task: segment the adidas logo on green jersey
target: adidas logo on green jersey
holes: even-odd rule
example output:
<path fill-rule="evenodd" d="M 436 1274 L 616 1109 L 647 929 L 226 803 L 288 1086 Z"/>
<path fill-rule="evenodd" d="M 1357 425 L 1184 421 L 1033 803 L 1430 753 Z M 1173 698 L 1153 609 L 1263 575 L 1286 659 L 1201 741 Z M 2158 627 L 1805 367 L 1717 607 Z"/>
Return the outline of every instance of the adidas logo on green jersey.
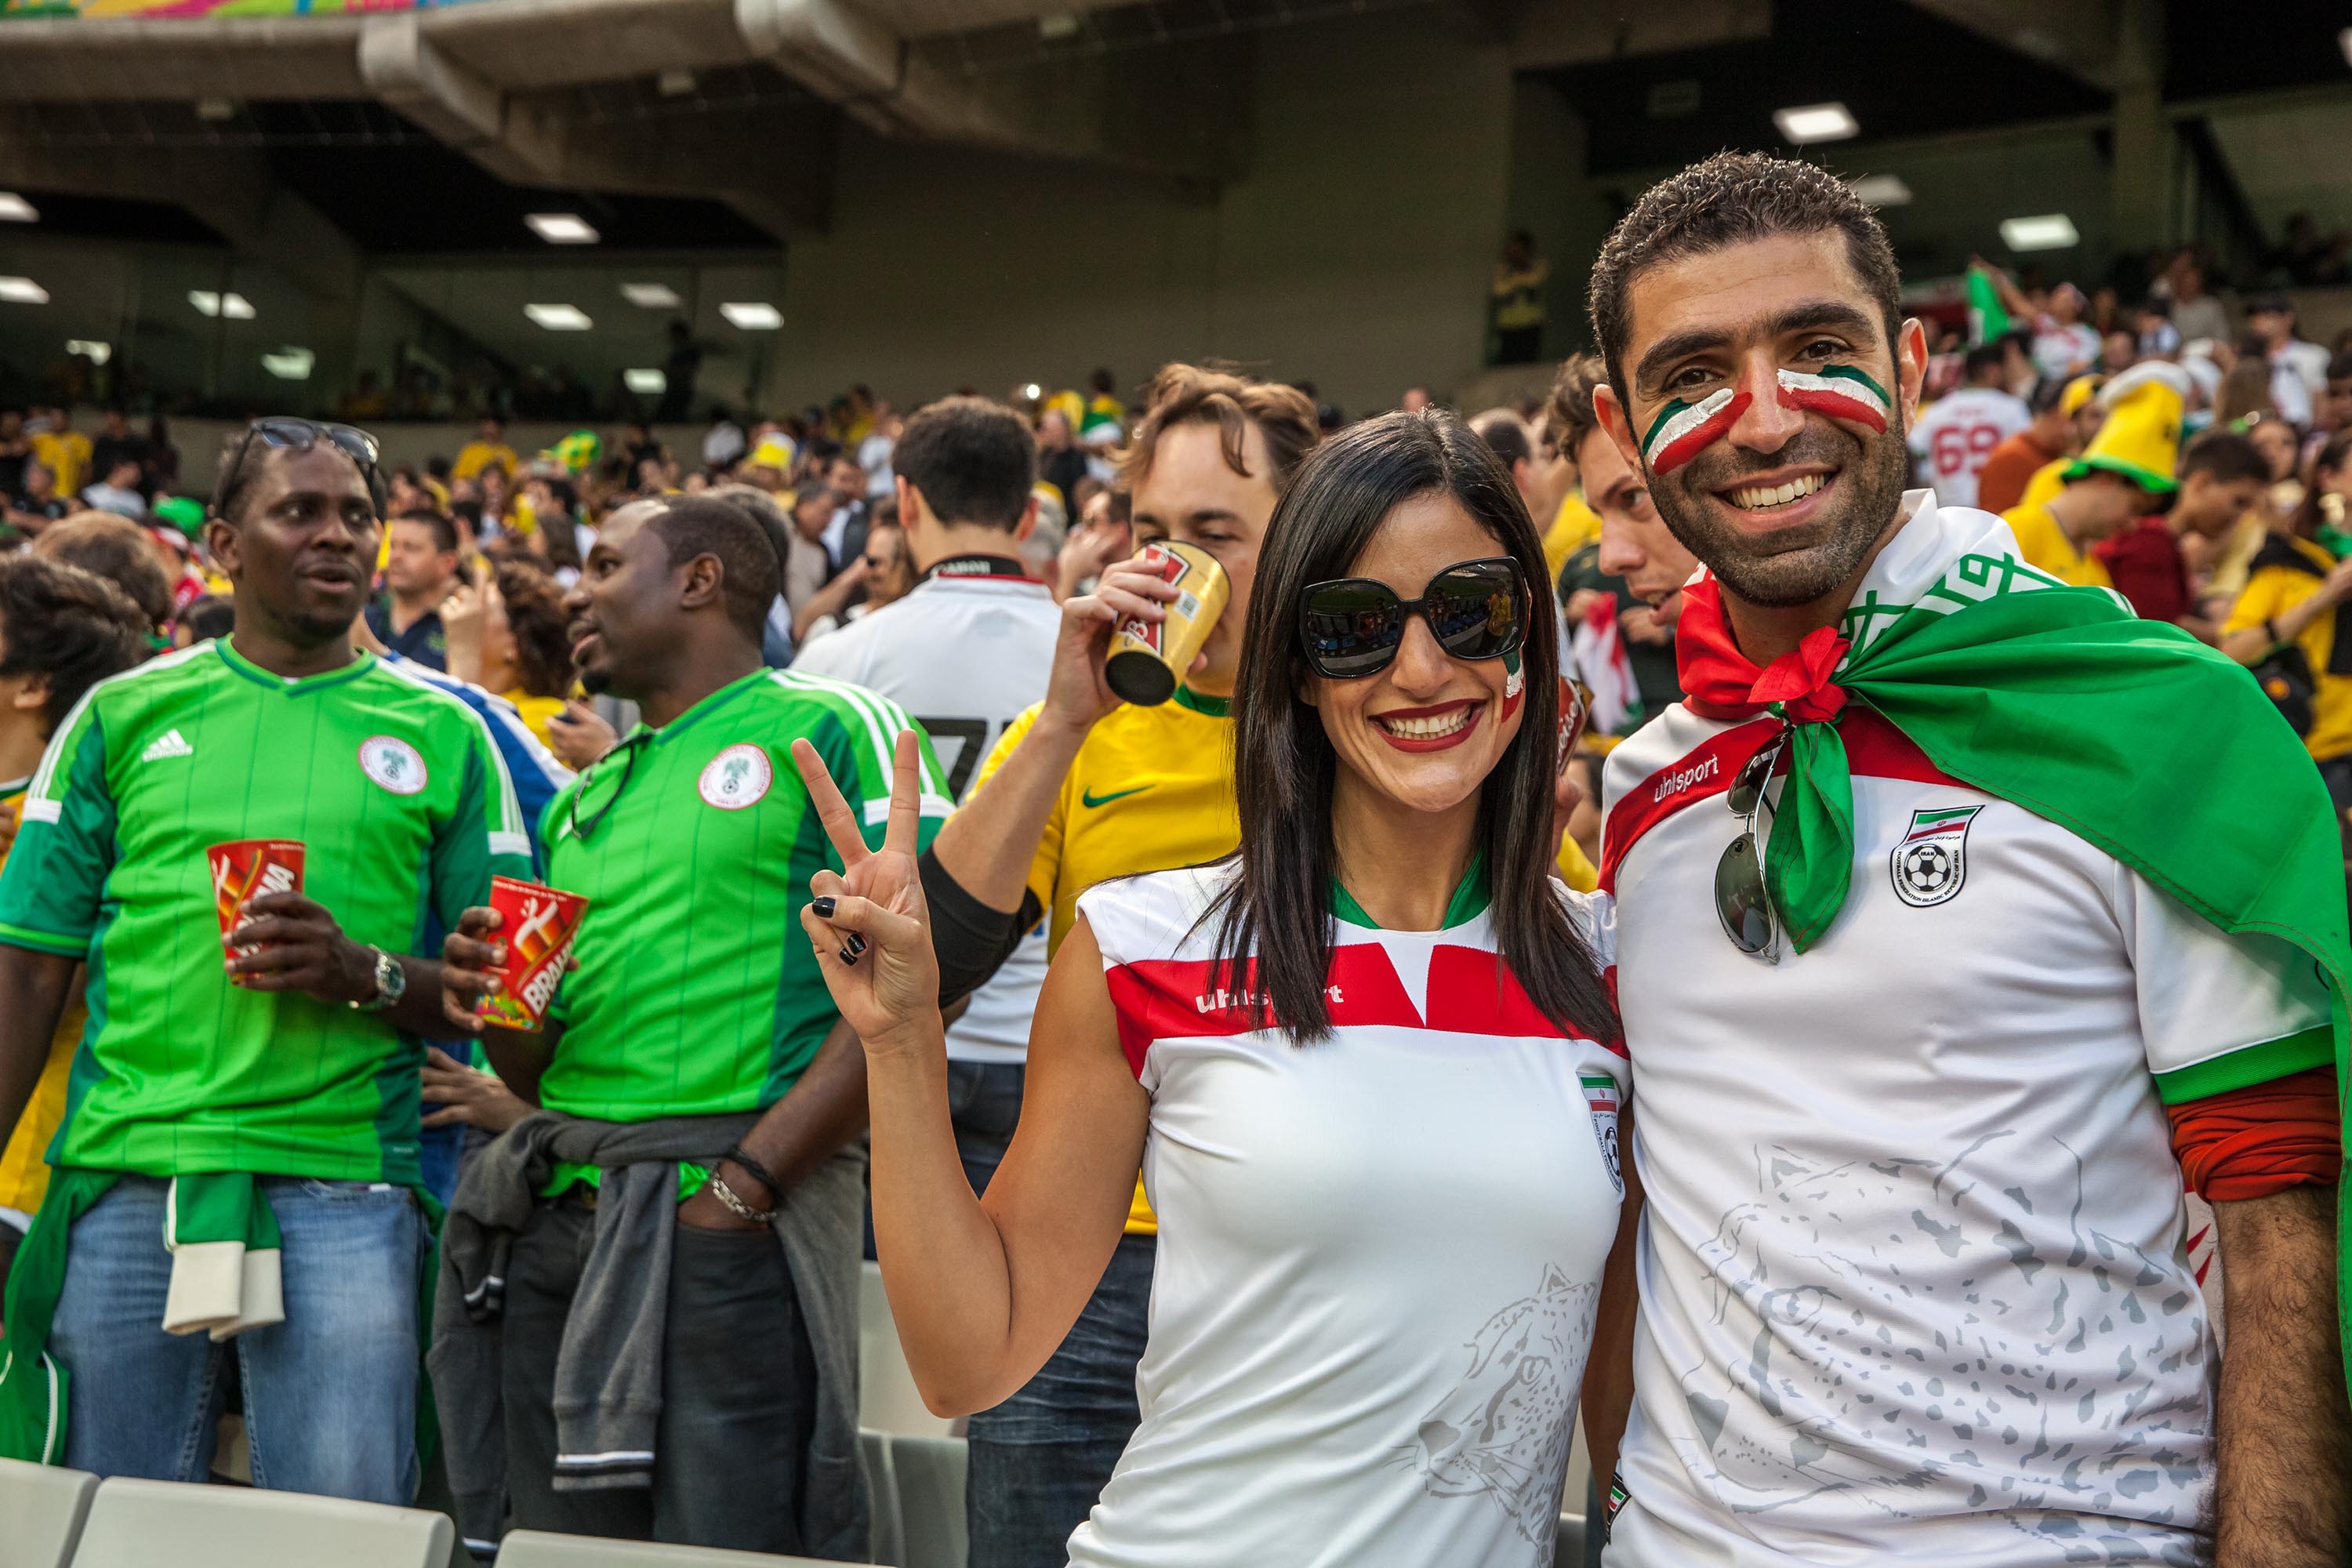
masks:
<path fill-rule="evenodd" d="M 153 762 L 169 758 L 192 756 L 194 748 L 174 727 L 162 737 L 148 746 L 142 753 L 142 762 Z"/>

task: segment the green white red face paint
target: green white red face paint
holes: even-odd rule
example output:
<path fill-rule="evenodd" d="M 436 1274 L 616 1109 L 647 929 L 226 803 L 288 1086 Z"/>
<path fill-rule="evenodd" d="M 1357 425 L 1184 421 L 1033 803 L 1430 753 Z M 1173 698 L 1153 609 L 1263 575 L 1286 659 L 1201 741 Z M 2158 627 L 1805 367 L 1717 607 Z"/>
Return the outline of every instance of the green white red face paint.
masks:
<path fill-rule="evenodd" d="M 1672 472 L 1727 435 L 1753 401 L 1748 392 L 1724 386 L 1696 402 L 1673 398 L 1661 409 L 1643 439 L 1643 457 L 1653 475 Z M 1780 369 L 1776 399 L 1783 405 L 1863 426 L 1878 435 L 1885 431 L 1893 406 L 1888 392 L 1858 368 L 1831 364 L 1815 373 Z"/>

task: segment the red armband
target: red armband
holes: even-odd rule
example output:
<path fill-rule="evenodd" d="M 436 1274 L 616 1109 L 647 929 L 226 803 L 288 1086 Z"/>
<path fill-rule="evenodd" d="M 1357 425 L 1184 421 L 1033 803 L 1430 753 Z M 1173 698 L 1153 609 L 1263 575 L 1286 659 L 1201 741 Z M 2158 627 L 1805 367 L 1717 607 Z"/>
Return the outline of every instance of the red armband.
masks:
<path fill-rule="evenodd" d="M 2334 1185 L 2341 1171 L 2343 1133 L 2334 1068 L 2315 1068 L 2280 1079 L 2167 1108 L 2172 1124 L 2174 1147 L 2188 1189 L 2214 1203 L 2259 1198 L 2297 1184 Z"/>

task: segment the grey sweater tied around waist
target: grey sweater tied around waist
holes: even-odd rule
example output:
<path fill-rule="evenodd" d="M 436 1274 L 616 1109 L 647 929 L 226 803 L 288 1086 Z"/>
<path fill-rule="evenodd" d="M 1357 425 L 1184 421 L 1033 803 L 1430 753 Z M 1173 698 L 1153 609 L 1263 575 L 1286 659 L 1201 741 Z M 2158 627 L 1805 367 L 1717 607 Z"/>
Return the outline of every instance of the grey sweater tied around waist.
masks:
<path fill-rule="evenodd" d="M 759 1119 L 754 1113 L 613 1123 L 539 1111 L 518 1124 L 468 1163 L 445 1224 L 428 1362 L 458 1523 L 469 1548 L 487 1554 L 501 1532 L 506 1500 L 501 1363 L 503 1299 L 509 1251 L 559 1163 L 592 1164 L 602 1172 L 592 1247 L 566 1324 L 554 1380 L 558 1453 L 599 1458 L 557 1469 L 556 1490 L 650 1486 L 662 1399 L 661 1373 L 680 1162 L 704 1163 L 740 1142 Z M 866 1155 L 862 1142 L 843 1150 L 792 1188 L 772 1222 L 803 1313 L 817 1373 L 813 1433 L 801 1486 L 801 1538 L 810 1556 L 860 1562 L 867 1556 L 871 1506 L 857 1432 L 858 1288 Z"/>

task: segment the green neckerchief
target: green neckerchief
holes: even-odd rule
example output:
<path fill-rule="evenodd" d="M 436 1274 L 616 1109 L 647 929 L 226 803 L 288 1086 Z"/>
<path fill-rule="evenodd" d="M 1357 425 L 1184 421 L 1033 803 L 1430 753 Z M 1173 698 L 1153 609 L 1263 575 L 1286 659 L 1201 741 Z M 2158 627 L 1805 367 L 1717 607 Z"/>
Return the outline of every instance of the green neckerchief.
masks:
<path fill-rule="evenodd" d="M 1469 921 L 1484 912 L 1491 902 L 1491 888 L 1483 849 L 1475 851 L 1442 918 L 1440 930 L 1448 930 Z M 1346 923 L 1370 930 L 1386 930 L 1369 915 L 1335 875 L 1331 882 L 1333 916 Z"/>

